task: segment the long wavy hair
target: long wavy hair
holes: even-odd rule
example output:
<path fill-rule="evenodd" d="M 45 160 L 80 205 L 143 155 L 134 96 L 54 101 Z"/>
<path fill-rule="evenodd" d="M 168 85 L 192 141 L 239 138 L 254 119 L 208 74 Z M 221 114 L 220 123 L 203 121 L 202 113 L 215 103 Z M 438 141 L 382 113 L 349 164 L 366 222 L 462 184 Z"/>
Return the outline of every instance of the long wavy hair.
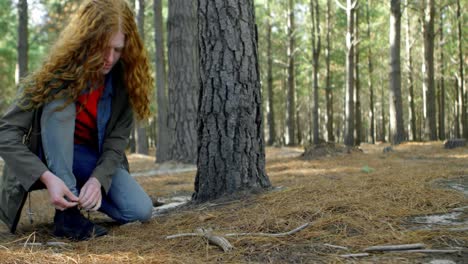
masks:
<path fill-rule="evenodd" d="M 142 40 L 139 36 L 134 14 L 125 0 L 87 0 L 81 5 L 76 14 L 61 33 L 58 40 L 52 48 L 49 55 L 45 60 L 41 68 L 27 77 L 22 81 L 23 91 L 23 98 L 28 98 L 26 108 L 38 107 L 59 97 L 68 96 L 67 104 L 75 101 L 82 91 L 88 88 L 90 82 L 102 83 L 104 77 L 101 71 L 103 66 L 105 51 L 113 34 L 120 31 L 125 35 L 125 43 L 120 60 L 123 65 L 125 86 L 128 92 L 131 105 L 140 120 L 150 116 L 150 99 L 153 81 L 148 56 Z"/>

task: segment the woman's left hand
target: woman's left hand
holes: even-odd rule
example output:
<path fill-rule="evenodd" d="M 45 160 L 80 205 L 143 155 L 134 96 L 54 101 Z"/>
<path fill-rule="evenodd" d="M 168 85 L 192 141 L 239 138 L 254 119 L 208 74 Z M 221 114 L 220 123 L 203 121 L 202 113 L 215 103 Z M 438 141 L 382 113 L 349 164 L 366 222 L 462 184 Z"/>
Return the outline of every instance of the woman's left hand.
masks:
<path fill-rule="evenodd" d="M 102 199 L 101 186 L 100 182 L 94 177 L 90 177 L 86 183 L 85 183 L 80 192 L 79 198 L 79 202 L 80 206 L 86 210 L 97 211 L 101 206 Z"/>

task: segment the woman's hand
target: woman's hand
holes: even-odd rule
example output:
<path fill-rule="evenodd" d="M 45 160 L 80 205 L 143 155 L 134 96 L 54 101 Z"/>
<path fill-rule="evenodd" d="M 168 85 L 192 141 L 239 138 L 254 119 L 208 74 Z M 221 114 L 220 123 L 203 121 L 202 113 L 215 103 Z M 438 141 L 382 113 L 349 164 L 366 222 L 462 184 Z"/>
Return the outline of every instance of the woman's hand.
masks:
<path fill-rule="evenodd" d="M 80 206 L 86 210 L 96 211 L 100 208 L 102 200 L 101 185 L 99 181 L 94 177 L 90 177 L 86 183 L 85 183 L 80 192 L 79 198 L 79 202 Z"/>
<path fill-rule="evenodd" d="M 40 180 L 46 185 L 48 191 L 51 204 L 57 209 L 62 211 L 68 208 L 76 206 L 78 203 L 79 198 L 74 195 L 60 178 L 55 175 L 50 171 L 46 171 L 40 176 Z M 68 198 L 68 201 L 64 198 Z"/>

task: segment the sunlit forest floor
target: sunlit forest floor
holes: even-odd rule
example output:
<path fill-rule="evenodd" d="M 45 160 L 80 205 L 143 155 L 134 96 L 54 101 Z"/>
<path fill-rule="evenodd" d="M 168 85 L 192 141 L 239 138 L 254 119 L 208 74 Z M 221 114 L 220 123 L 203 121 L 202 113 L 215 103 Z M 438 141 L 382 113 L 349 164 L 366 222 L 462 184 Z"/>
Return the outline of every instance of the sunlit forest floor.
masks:
<path fill-rule="evenodd" d="M 53 211 L 48 204 L 46 193 L 42 191 L 33 192 L 30 200 L 33 213 L 33 223 L 27 218 L 28 200 L 16 235 L 8 235 L 3 225 L 0 229 L 0 263 L 290 263 L 468 263 L 468 147 L 446 150 L 441 142 L 407 143 L 382 151 L 388 144 L 364 145 L 349 152 L 321 151 L 302 157 L 303 148 L 267 148 L 267 172 L 274 188 L 268 192 L 229 199 L 222 199 L 199 205 L 188 204 L 163 214 L 158 214 L 148 223 L 118 226 L 99 213 L 92 213 L 89 217 L 109 228 L 109 235 L 83 242 L 59 240 L 51 236 Z M 195 167 L 176 164 L 156 165 L 152 156 L 130 155 L 131 168 L 137 179 L 155 201 L 165 202 L 189 197 L 193 191 Z M 368 252 L 368 256 L 357 258 L 346 258 L 342 255 L 365 252 L 366 247 L 381 245 L 395 245 L 422 243 L 426 249 L 438 249 L 451 250 L 444 253 L 385 252 Z M 222 236 L 229 233 L 251 233 L 240 236 L 225 236 L 234 248 L 226 253 L 203 238 L 195 236 L 166 239 L 169 235 L 195 232 L 196 228 L 211 229 L 213 233 Z M 258 233 L 276 234 L 290 231 L 308 222 L 307 228 L 286 236 L 262 236 Z M 50 241 L 61 241 L 66 244 L 46 245 Z"/>

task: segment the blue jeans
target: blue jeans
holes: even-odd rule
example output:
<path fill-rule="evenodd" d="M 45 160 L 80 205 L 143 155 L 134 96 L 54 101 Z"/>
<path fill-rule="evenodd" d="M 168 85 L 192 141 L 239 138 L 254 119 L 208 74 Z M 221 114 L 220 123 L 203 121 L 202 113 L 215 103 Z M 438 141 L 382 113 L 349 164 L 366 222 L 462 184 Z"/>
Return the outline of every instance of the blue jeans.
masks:
<path fill-rule="evenodd" d="M 84 145 L 74 145 L 74 135 L 76 112 L 75 104 L 72 103 L 62 110 L 56 112 L 56 108 L 62 106 L 66 101 L 62 99 L 58 99 L 45 105 L 41 118 L 42 143 L 45 156 L 49 170 L 59 177 L 74 194 L 78 196 L 81 188 L 90 176 L 96 165 L 100 155 L 98 151 Z M 112 178 L 112 182 L 109 190 L 107 194 L 103 194 L 102 204 L 99 210 L 120 223 L 126 223 L 134 221 L 148 221 L 151 217 L 153 207 L 151 199 L 123 166 L 117 168 Z"/>

